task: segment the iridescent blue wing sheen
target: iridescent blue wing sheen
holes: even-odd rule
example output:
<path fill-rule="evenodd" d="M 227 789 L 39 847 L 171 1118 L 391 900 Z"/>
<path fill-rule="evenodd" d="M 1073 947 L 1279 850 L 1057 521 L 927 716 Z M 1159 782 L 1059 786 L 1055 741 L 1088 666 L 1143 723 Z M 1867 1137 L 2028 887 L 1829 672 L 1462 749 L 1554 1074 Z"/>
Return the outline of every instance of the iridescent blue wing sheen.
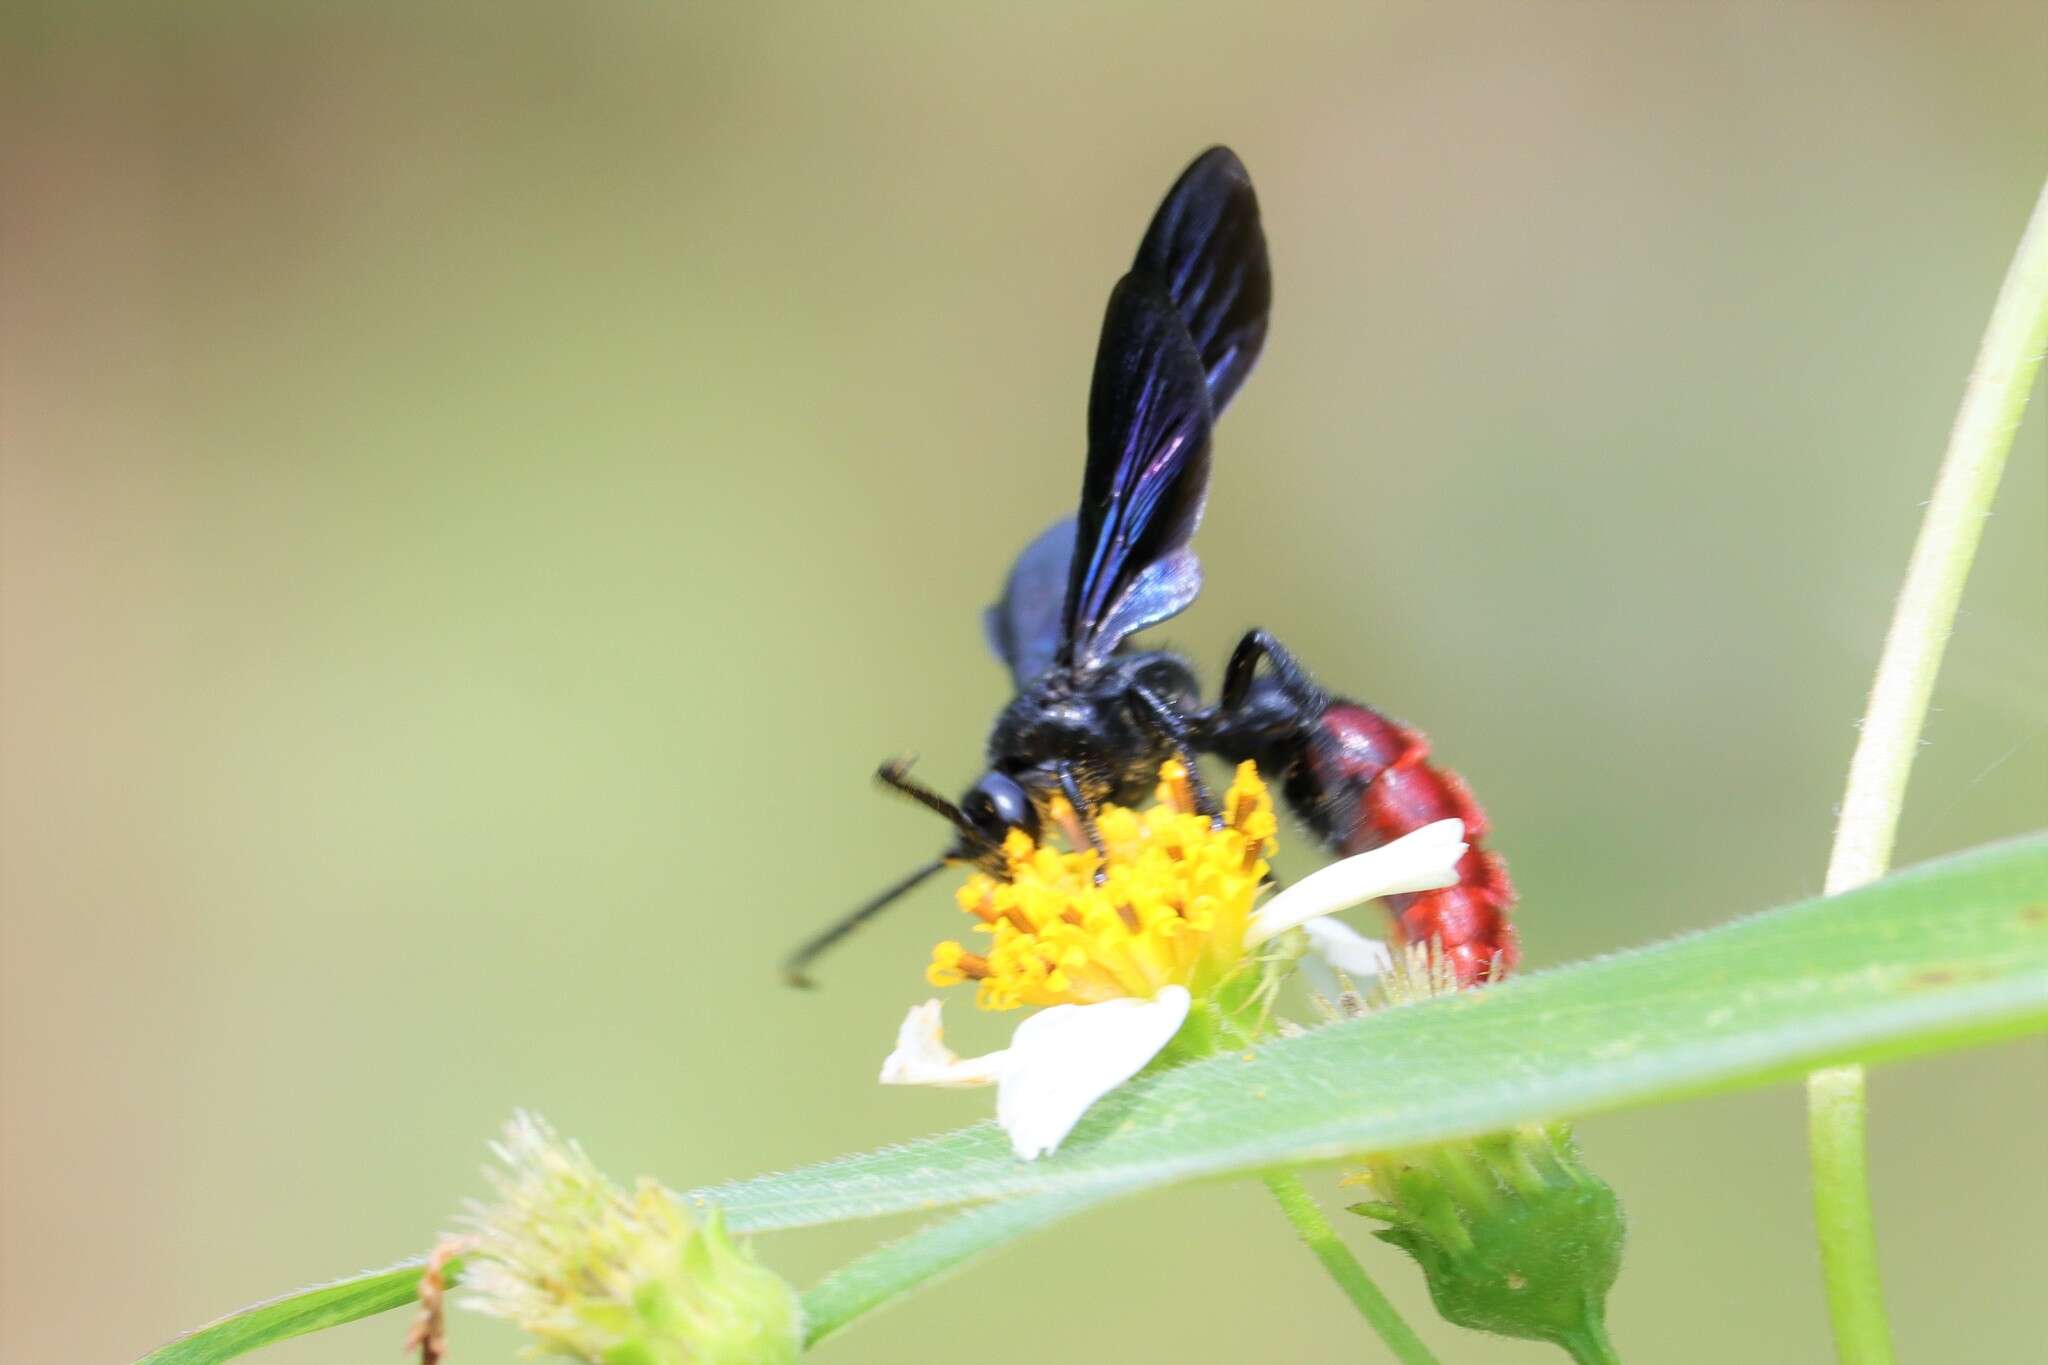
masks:
<path fill-rule="evenodd" d="M 1075 518 L 1068 516 L 1055 523 L 1028 545 L 1011 568 L 1001 600 L 984 612 L 984 627 L 991 648 L 1008 667 L 1020 692 L 1052 665 L 1059 649 L 1065 595 L 1076 532 Z"/>
<path fill-rule="evenodd" d="M 1141 243 L 1133 269 L 1160 279 L 1180 313 L 1201 357 L 1214 414 L 1220 414 L 1256 361 L 1266 335 L 1271 299 L 1271 275 L 1257 201 L 1248 173 L 1234 153 L 1218 145 L 1191 162 L 1160 205 Z"/>
<path fill-rule="evenodd" d="M 1085 562 L 1075 558 L 1076 518 L 1057 522 L 1024 549 L 1011 569 L 1002 599 L 983 614 L 990 648 L 1007 664 L 1020 690 L 1062 657 L 1101 658 L 1125 636 L 1184 610 L 1200 590 L 1200 566 L 1186 543 L 1200 516 L 1207 464 L 1206 435 L 1190 466 L 1130 480 L 1132 498 L 1157 497 L 1171 503 L 1149 549 L 1138 532 L 1100 505 L 1093 514 L 1095 528 L 1122 526 L 1126 537 L 1121 547 L 1090 544 Z M 1244 166 L 1229 149 L 1215 146 L 1189 165 L 1162 201 L 1139 247 L 1133 273 L 1150 276 L 1177 312 L 1195 350 L 1213 421 L 1245 378 L 1264 344 L 1271 293 L 1270 271 L 1255 193 Z M 1084 484 L 1084 516 L 1091 502 L 1122 496 L 1112 470 L 1100 469 L 1116 444 L 1148 439 L 1135 430 L 1106 444 L 1096 398 L 1091 399 L 1089 474 Z M 1096 372 L 1099 395 L 1116 315 L 1114 299 Z M 1133 505 L 1139 522 L 1161 513 Z M 1128 413 L 1124 420 L 1137 422 L 1156 414 Z M 1127 450 L 1116 459 L 1142 459 Z M 1069 610 L 1084 618 L 1069 623 Z"/>
<path fill-rule="evenodd" d="M 1172 299 L 1157 278 L 1135 270 L 1118 282 L 1109 299 L 1090 392 L 1087 455 L 1056 661 L 1084 668 L 1109 655 L 1126 635 L 1184 610 L 1200 589 L 1200 573 L 1189 544 L 1203 512 L 1209 470 L 1212 412 L 1204 363 Z"/>

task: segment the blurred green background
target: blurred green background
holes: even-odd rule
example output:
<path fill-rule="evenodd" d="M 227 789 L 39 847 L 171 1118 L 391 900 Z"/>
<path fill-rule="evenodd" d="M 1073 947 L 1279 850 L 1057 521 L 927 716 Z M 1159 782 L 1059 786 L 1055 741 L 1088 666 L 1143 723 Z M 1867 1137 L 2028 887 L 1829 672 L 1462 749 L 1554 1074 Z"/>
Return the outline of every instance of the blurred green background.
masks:
<path fill-rule="evenodd" d="M 786 947 L 938 844 L 931 819 L 870 789 L 875 761 L 914 748 L 944 787 L 967 782 L 1005 686 L 975 620 L 1017 546 L 1071 503 L 1099 309 L 1162 190 L 1208 142 L 1230 141 L 1257 177 L 1277 278 L 1266 358 L 1221 427 L 1203 552 L 1213 587 L 1166 635 L 1213 670 L 1247 624 L 1279 630 L 1330 680 L 1426 728 L 1486 801 L 1518 882 L 1532 967 L 1645 941 L 1816 890 L 1856 718 L 1916 522 L 1992 295 L 2048 161 L 2048 7 L 1328 4 L 1128 7 L 478 5 L 9 7 L 0 21 L 4 844 L 4 1251 L 0 1351 L 8 1361 L 119 1360 L 245 1301 L 423 1249 L 477 1180 L 484 1142 L 515 1104 L 546 1112 L 613 1172 L 691 1184 L 796 1164 L 977 1119 L 987 1096 L 879 1091 L 872 1075 L 952 913 L 935 888 L 844 949 L 808 997 L 776 984 Z M 829 1346 L 829 1362 L 1378 1358 L 1257 1190 L 1222 1185 L 1115 1205 L 1008 1251 Z M 1806 1202 L 1801 1096 L 1784 1089 L 1590 1121 L 1582 1136 L 1634 1216 L 1613 1330 L 1631 1361 L 1817 1361 L 1829 1354 Z M 1873 1154 L 1886 1270 L 1907 1359 L 2005 1362 L 2039 1349 L 2048 1048 L 2026 1044 L 1880 1072 Z M 1900 843 L 1906 861 L 2048 822 L 2048 444 L 2031 418 L 1963 610 Z M 1374 1244 L 1363 1255 L 1449 1361 L 1555 1359 L 1438 1324 L 1409 1265 Z M 803 1282 L 904 1223 L 776 1237 L 766 1255 Z M 275 1351 L 281 1364 L 397 1359 L 395 1316 Z M 506 1359 L 513 1335 L 462 1317 L 457 1361 Z"/>

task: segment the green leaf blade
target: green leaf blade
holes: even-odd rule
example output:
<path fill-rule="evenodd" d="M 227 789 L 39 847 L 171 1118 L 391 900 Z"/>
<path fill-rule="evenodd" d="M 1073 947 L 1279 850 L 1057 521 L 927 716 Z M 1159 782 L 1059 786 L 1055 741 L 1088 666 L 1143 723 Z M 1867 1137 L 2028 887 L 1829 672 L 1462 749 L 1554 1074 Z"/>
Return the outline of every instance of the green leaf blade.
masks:
<path fill-rule="evenodd" d="M 215 1365 L 267 1345 L 409 1305 L 415 1301 L 424 1262 L 416 1258 L 398 1266 L 299 1291 L 253 1305 L 175 1339 L 143 1358 L 136 1365 Z M 451 1262 L 446 1278 L 452 1284 L 460 1267 Z"/>
<path fill-rule="evenodd" d="M 991 1123 L 893 1148 L 689 1193 L 691 1203 L 720 1206 L 733 1230 L 757 1232 L 971 1204 L 980 1206 L 885 1246 L 829 1277 L 805 1296 L 813 1341 L 1001 1243 L 1123 1194 L 1191 1179 L 1216 1178 L 1470 1136 L 1529 1121 L 1576 1116 L 1795 1078 L 1817 1065 L 1880 1061 L 2016 1036 L 2048 1027 L 2048 835 L 2036 835 L 1928 863 L 1839 897 L 1797 904 L 1661 944 L 1520 978 L 1500 986 L 1344 1022 L 1259 1048 L 1143 1077 L 1099 1104 L 1055 1157 L 1025 1164 Z M 213 1365 L 277 1341 L 411 1304 L 422 1266 L 416 1261 L 262 1303 L 166 1344 L 137 1365 Z"/>
<path fill-rule="evenodd" d="M 1259 1048 L 1143 1077 L 1100 1103 L 1054 1158 L 1020 1163 L 991 1124 L 798 1171 L 696 1191 L 691 1199 L 721 1206 L 735 1229 L 760 1231 L 999 1199 L 1066 1193 L 1094 1202 L 1139 1189 L 1454 1139 L 1548 1118 L 1575 1116 L 1789 1079 L 1823 1064 L 1880 1061 L 2019 1035 L 2048 1026 L 2048 836 L 2037 835 L 1943 859 L 1836 898 L 1800 903 L 1651 947 L 1519 978 L 1497 987 L 1350 1020 Z"/>
<path fill-rule="evenodd" d="M 807 1346 L 814 1346 L 856 1319 L 898 1297 L 962 1267 L 976 1257 L 1081 1210 L 1093 1201 L 1085 1196 L 1049 1195 L 977 1207 L 884 1245 L 832 1273 L 803 1295 Z"/>

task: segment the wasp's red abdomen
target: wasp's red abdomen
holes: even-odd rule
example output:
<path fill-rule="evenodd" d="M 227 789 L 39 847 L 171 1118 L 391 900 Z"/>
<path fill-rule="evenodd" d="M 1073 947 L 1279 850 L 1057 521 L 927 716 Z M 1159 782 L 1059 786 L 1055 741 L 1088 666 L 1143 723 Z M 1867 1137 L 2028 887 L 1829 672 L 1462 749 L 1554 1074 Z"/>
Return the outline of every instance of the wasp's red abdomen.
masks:
<path fill-rule="evenodd" d="M 1513 968 L 1519 955 L 1509 913 L 1515 898 L 1503 861 L 1480 846 L 1488 830 L 1485 817 L 1461 777 L 1430 764 L 1428 743 L 1422 735 L 1358 703 L 1339 700 L 1325 708 L 1305 763 L 1315 806 L 1314 823 L 1338 852 L 1347 856 L 1372 849 L 1437 821 L 1452 818 L 1463 820 L 1470 848 L 1459 863 L 1460 882 L 1444 889 L 1389 898 L 1398 935 L 1403 942 L 1438 941 L 1463 985 L 1497 977 Z"/>

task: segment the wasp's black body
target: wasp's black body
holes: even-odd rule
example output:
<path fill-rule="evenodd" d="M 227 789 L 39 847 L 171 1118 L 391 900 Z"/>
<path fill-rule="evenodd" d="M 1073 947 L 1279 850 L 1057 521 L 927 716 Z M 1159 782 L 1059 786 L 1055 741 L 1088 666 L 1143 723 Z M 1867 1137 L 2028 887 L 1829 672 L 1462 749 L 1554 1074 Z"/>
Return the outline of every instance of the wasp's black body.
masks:
<path fill-rule="evenodd" d="M 1047 675 L 1005 707 L 993 728 L 987 753 L 991 772 L 1013 779 L 1028 793 L 1059 792 L 1071 780 L 1089 805 L 1105 801 L 1133 805 L 1154 785 L 1160 764 L 1180 749 L 1159 718 L 1199 705 L 1196 676 L 1185 659 L 1163 650 L 1115 657 L 1086 675 L 1060 672 Z"/>
<path fill-rule="evenodd" d="M 787 965 L 794 982 L 818 953 L 950 861 L 974 861 L 1000 876 L 1002 841 L 1013 827 L 1035 836 L 1056 798 L 1065 797 L 1085 838 L 1095 839 L 1092 812 L 1100 803 L 1137 804 L 1151 791 L 1165 759 L 1185 762 L 1199 807 L 1217 813 L 1200 778 L 1197 754 L 1256 760 L 1298 815 L 1334 851 L 1356 853 L 1437 818 L 1461 817 L 1475 837 L 1484 821 L 1456 778 L 1429 767 L 1422 738 L 1364 706 L 1328 694 L 1264 631 L 1249 632 L 1229 661 L 1220 701 L 1206 705 L 1192 664 L 1170 651 L 1125 649 L 1127 638 L 1184 610 L 1201 591 L 1201 569 L 1190 545 L 1206 500 L 1212 425 L 1249 372 L 1264 342 L 1271 299 L 1270 271 L 1255 193 L 1238 157 L 1218 146 L 1193 161 L 1166 196 L 1108 303 L 1089 397 L 1087 454 L 1078 509 L 1026 546 L 984 623 L 991 647 L 1009 668 L 1017 691 L 990 732 L 986 772 L 957 805 L 909 779 L 902 764 L 884 765 L 882 780 L 948 818 L 958 834 L 954 847 L 802 947 Z M 1469 944 L 1479 976 L 1513 955 L 1504 917 L 1509 891 L 1497 861 L 1475 850 L 1470 903 L 1435 900 L 1467 886 L 1422 894 L 1398 909 L 1405 934 Z"/>

